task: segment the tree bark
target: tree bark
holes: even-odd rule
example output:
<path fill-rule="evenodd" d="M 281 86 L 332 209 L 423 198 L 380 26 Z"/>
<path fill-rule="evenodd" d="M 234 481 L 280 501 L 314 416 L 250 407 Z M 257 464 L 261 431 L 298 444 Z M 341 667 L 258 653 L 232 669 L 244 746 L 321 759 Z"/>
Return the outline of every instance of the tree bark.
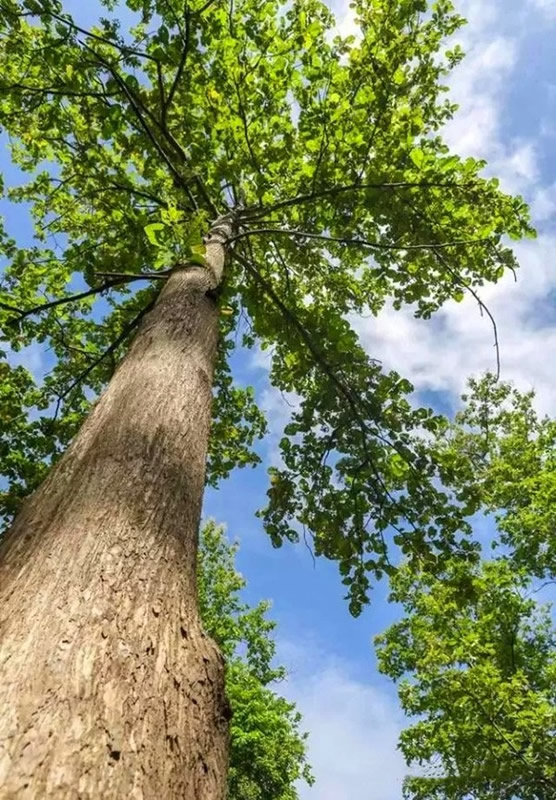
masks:
<path fill-rule="evenodd" d="M 177 269 L 170 276 L 153 310 L 146 316 L 126 356 L 70 448 L 37 492 L 28 500 L 0 547 L 0 612 L 2 636 L 0 656 L 0 797 L 5 798 L 106 798 L 220 800 L 226 797 L 228 734 L 223 662 L 215 645 L 201 631 L 196 598 L 196 557 L 211 412 L 212 378 L 218 338 L 218 311 L 209 291 L 220 283 L 231 222 L 225 218 L 211 233 L 207 247 L 207 268 Z"/>

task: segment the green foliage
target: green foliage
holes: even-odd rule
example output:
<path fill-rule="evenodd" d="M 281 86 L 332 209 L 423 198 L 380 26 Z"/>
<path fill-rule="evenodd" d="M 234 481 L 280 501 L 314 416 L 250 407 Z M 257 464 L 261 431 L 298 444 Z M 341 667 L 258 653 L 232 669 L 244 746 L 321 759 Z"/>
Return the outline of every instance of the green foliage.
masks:
<path fill-rule="evenodd" d="M 13 350 L 37 341 L 50 348 L 57 361 L 32 403 L 46 417 L 57 409 L 50 450 L 57 453 L 92 399 L 105 385 L 159 284 L 151 273 L 203 262 L 203 235 L 219 214 L 233 209 L 236 229 L 220 297 L 223 346 L 215 383 L 216 400 L 208 479 L 213 485 L 235 466 L 258 463 L 252 447 L 265 425 L 250 393 L 230 382 L 230 359 L 236 343 L 271 349 L 271 383 L 278 391 L 297 391 L 302 404 L 282 438 L 283 468 L 272 473 L 267 507 L 260 513 L 275 546 L 307 530 L 316 552 L 339 562 L 354 614 L 367 602 L 371 580 L 391 571 L 389 532 L 409 559 L 473 556 L 460 504 L 440 488 L 438 468 L 420 434 L 434 432 L 440 423 L 428 409 L 414 409 L 408 401 L 412 385 L 363 352 L 349 318 L 367 307 L 375 314 L 389 301 L 397 308 L 409 304 L 418 316 L 428 317 L 448 299 L 459 299 L 517 266 L 505 239 L 533 234 L 524 202 L 501 193 L 497 181 L 480 176 L 485 163 L 451 154 L 439 133 L 455 109 L 444 95 L 444 76 L 461 58 L 460 50 L 445 51 L 445 42 L 462 24 L 450 1 L 370 0 L 353 4 L 362 37 L 338 37 L 330 11 L 318 0 L 236 0 L 232 3 L 153 0 L 106 1 L 107 17 L 85 32 L 57 0 L 0 0 L 0 126 L 9 133 L 12 158 L 27 180 L 5 190 L 10 201 L 30 204 L 36 240 L 27 248 L 0 237 L 6 265 L 0 289 L 0 328 Z M 15 498 L 34 484 L 25 470 L 45 456 L 37 439 L 35 458 L 29 449 L 19 472 L 10 471 L 5 514 L 13 512 Z M 125 6 L 136 14 L 136 25 L 124 31 Z M 148 288 L 133 290 L 142 274 Z M 46 298 L 63 302 L 38 309 Z"/>
<path fill-rule="evenodd" d="M 554 454 L 555 423 L 537 416 L 531 394 L 522 394 L 488 376 L 481 381 L 472 381 L 466 407 L 453 425 L 447 425 L 433 446 L 458 485 L 461 500 L 495 513 L 497 525 L 491 545 L 503 549 L 503 555 L 476 565 L 454 559 L 438 572 L 426 566 L 404 565 L 393 578 L 391 599 L 402 604 L 405 617 L 377 639 L 380 670 L 400 683 L 399 696 L 405 712 L 419 720 L 401 734 L 400 746 L 409 764 L 427 765 L 426 776 L 406 778 L 405 796 L 414 800 L 548 800 L 556 795 L 556 632 L 550 610 L 537 603 L 538 577 L 554 582 L 554 488 L 556 477 Z"/>
<path fill-rule="evenodd" d="M 272 638 L 275 623 L 267 619 L 268 604 L 263 602 L 251 608 L 241 600 L 240 593 L 247 583 L 233 566 L 238 546 L 228 544 L 223 529 L 209 521 L 201 531 L 198 573 L 200 610 L 205 629 L 219 644 L 227 660 L 226 688 L 232 710 L 229 791 L 230 800 L 294 800 L 298 797 L 294 784 L 301 779 L 312 784 L 312 776 L 305 757 L 306 735 L 299 732 L 301 718 L 294 705 L 278 695 L 273 688 L 276 682 L 285 679 L 285 669 L 274 666 L 275 644 Z"/>
<path fill-rule="evenodd" d="M 438 442 L 438 459 L 444 463 L 443 478 L 456 488 L 460 497 L 474 503 L 495 516 L 498 533 L 495 543 L 510 549 L 512 563 L 539 578 L 556 576 L 556 540 L 554 536 L 556 525 L 556 421 L 538 415 L 534 407 L 534 393 L 520 393 L 509 384 L 497 382 L 492 374 L 479 381 L 471 381 L 465 410 L 458 415 L 454 425 L 447 425 Z"/>
<path fill-rule="evenodd" d="M 550 616 L 525 594 L 531 583 L 503 559 L 472 568 L 454 561 L 438 579 L 428 574 L 416 575 L 410 570 L 401 570 L 394 579 L 392 597 L 405 605 L 406 617 L 378 638 L 379 664 L 382 671 L 396 680 L 407 673 L 411 678 L 401 681 L 399 694 L 403 711 L 420 719 L 401 734 L 400 747 L 409 764 L 429 765 L 428 776 L 406 778 L 404 796 L 413 800 L 461 800 L 470 797 L 480 800 L 536 800 L 553 797 L 556 789 L 556 668 L 555 633 Z"/>

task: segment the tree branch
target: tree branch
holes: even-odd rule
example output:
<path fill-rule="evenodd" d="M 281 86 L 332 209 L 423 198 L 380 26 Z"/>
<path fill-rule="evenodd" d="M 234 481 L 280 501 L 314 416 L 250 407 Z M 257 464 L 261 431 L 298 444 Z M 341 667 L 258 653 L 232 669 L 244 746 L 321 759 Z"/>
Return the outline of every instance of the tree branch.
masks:
<path fill-rule="evenodd" d="M 259 216 L 263 213 L 271 213 L 278 210 L 318 199 L 355 191 L 376 190 L 394 191 L 400 189 L 411 189 L 415 188 L 424 189 L 440 188 L 462 190 L 473 187 L 475 183 L 460 184 L 452 182 L 403 182 L 381 183 L 355 183 L 333 187 L 306 194 L 301 194 L 289 199 L 281 201 L 265 209 L 253 208 L 251 212 L 246 211 L 245 215 Z"/>
<path fill-rule="evenodd" d="M 199 16 L 202 14 L 218 1 L 219 0 L 206 0 L 206 2 L 198 9 L 192 12 L 194 16 Z"/>
<path fill-rule="evenodd" d="M 152 275 L 126 275 L 122 274 L 107 281 L 99 287 L 95 287 L 77 294 L 61 298 L 42 304 L 33 307 L 29 309 L 21 309 L 9 305 L 5 303 L 0 303 L 0 307 L 18 314 L 19 316 L 8 324 L 13 325 L 17 324 L 29 316 L 43 312 L 64 304 L 77 301 L 103 292 L 118 285 L 128 282 L 139 280 L 148 280 L 152 279 Z"/>
<path fill-rule="evenodd" d="M 122 282 L 130 282 L 138 280 L 167 280 L 171 270 L 163 270 L 165 271 L 144 273 L 139 274 L 135 273 L 123 273 L 103 272 L 95 273 L 102 277 L 114 278 Z"/>
<path fill-rule="evenodd" d="M 444 256 L 439 250 L 439 244 L 431 249 L 436 259 L 440 262 L 446 271 L 453 277 L 455 285 L 468 292 L 476 301 L 482 314 L 484 311 L 490 319 L 492 326 L 494 338 L 494 345 L 496 353 L 496 363 L 497 367 L 496 376 L 498 380 L 501 373 L 501 360 L 497 324 L 492 314 L 489 309 L 472 286 L 468 285 L 449 264 L 446 260 Z M 422 212 L 418 211 L 411 201 L 404 201 L 422 221 L 430 225 L 431 223 Z M 432 225 L 438 224 L 433 220 Z"/>
<path fill-rule="evenodd" d="M 72 19 L 59 14 L 43 6 L 40 13 L 48 16 L 65 25 L 70 29 L 97 41 L 114 47 L 124 54 L 130 54 L 159 63 L 157 59 L 150 54 L 126 45 L 122 43 L 115 42 L 107 38 L 94 33 L 75 24 Z M 16 16 L 27 16 L 27 14 L 16 14 Z M 6 13 L 10 13 L 8 9 L 2 8 Z M 35 16 L 35 12 L 31 15 Z"/>
<path fill-rule="evenodd" d="M 434 255 L 447 271 L 453 276 L 455 283 L 474 297 L 482 313 L 484 311 L 490 320 L 492 326 L 494 339 L 494 344 L 496 355 L 496 375 L 497 381 L 500 377 L 501 371 L 501 361 L 499 340 L 496 320 L 490 311 L 473 287 L 467 284 L 448 263 L 442 254 L 438 252 L 436 248 L 433 248 Z"/>
<path fill-rule="evenodd" d="M 85 43 L 82 43 L 85 48 L 89 50 L 100 63 L 103 66 L 108 70 L 128 100 L 141 126 L 149 139 L 179 185 L 185 188 L 192 203 L 196 206 L 195 200 L 178 170 L 177 170 L 169 157 L 154 135 L 143 114 L 143 108 L 149 116 L 153 117 L 152 113 L 147 109 L 145 109 L 141 101 L 136 98 L 127 85 L 116 68 L 109 62 L 104 59 L 98 52 Z"/>
<path fill-rule="evenodd" d="M 362 433 L 364 451 L 376 479 L 386 498 L 394 505 L 395 501 L 383 480 L 368 450 L 365 438 L 369 435 L 379 440 L 399 453 L 399 449 L 378 431 L 369 430 L 368 424 L 357 409 L 357 402 L 348 386 L 341 381 L 336 370 L 328 364 L 326 360 L 321 354 L 303 325 L 296 316 L 283 302 L 270 283 L 265 279 L 251 262 L 242 256 L 234 249 L 230 253 L 262 287 L 279 310 L 287 323 L 295 328 L 314 359 L 350 407 Z M 408 462 L 406 457 L 400 453 L 405 462 L 413 469 L 413 465 Z M 411 526 L 415 531 L 415 525 L 411 520 L 407 520 Z M 380 502 L 377 490 L 375 489 L 375 498 Z"/>
<path fill-rule="evenodd" d="M 166 102 L 163 109 L 163 119 L 165 120 L 166 114 L 172 103 L 175 94 L 184 71 L 190 46 L 190 15 L 188 10 L 186 10 L 185 17 L 184 46 L 181 55 L 179 64 L 172 84 L 168 94 Z"/>
<path fill-rule="evenodd" d="M 238 102 L 238 112 L 241 120 L 244 133 L 244 137 L 249 155 L 253 166 L 260 176 L 264 181 L 264 174 L 256 157 L 254 152 L 249 134 L 249 126 L 238 83 L 234 79 L 234 85 L 236 90 L 236 94 Z"/>
<path fill-rule="evenodd" d="M 70 97 L 92 97 L 105 100 L 111 96 L 104 92 L 78 91 L 73 91 L 66 88 L 52 87 L 34 87 L 19 83 L 15 83 L 8 86 L 4 85 L 0 86 L 0 92 L 9 92 L 16 89 L 42 95 L 50 94 L 55 96 Z"/>
<path fill-rule="evenodd" d="M 358 246 L 372 249 L 404 251 L 411 250 L 435 250 L 439 248 L 444 248 L 482 244 L 488 242 L 490 238 L 486 238 L 440 243 L 432 243 L 397 245 L 375 242 L 363 239 L 343 237 L 336 237 L 304 231 L 280 228 L 261 228 L 257 229 L 241 231 L 231 238 L 230 243 L 250 236 L 263 234 L 268 235 L 282 235 L 342 244 L 349 246 Z"/>
<path fill-rule="evenodd" d="M 164 0 L 165 5 L 173 19 L 180 34 L 185 43 L 185 35 L 181 25 L 181 22 L 177 13 L 172 4 L 171 0 Z"/>

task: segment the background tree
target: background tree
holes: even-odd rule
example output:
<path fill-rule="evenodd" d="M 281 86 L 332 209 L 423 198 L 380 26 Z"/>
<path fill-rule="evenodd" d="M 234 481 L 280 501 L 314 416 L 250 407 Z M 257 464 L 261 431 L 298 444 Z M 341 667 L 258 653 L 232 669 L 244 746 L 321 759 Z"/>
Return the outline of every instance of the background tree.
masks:
<path fill-rule="evenodd" d="M 488 546 L 502 549 L 499 558 L 474 565 L 455 560 L 440 572 L 405 567 L 393 578 L 392 599 L 402 603 L 406 616 L 377 639 L 380 669 L 395 680 L 401 680 L 399 694 L 405 712 L 420 719 L 401 734 L 400 746 L 409 764 L 427 765 L 426 776 L 406 779 L 405 796 L 414 800 L 514 800 L 548 800 L 556 793 L 556 634 L 550 608 L 538 605 L 539 590 L 554 581 L 553 532 L 555 469 L 555 422 L 537 417 L 531 393 L 523 395 L 489 376 L 472 384 L 467 406 L 437 442 L 463 493 L 476 493 L 485 509 L 496 513 L 497 530 Z"/>
<path fill-rule="evenodd" d="M 456 417 L 454 425 L 445 423 L 438 431 L 436 460 L 443 463 L 442 478 L 455 488 L 459 499 L 481 507 L 485 513 L 493 516 L 498 533 L 492 543 L 494 548 L 502 546 L 515 567 L 536 578 L 550 580 L 556 575 L 556 543 L 553 533 L 556 522 L 556 421 L 537 413 L 534 403 L 534 392 L 522 393 L 507 383 L 498 381 L 491 373 L 480 380 L 470 380 L 468 394 L 463 397 L 466 406 Z"/>
<path fill-rule="evenodd" d="M 80 794 L 221 797 L 225 790 L 227 725 L 221 657 L 199 628 L 194 559 L 208 452 L 208 481 L 225 476 L 233 466 L 256 462 L 249 447 L 265 426 L 249 392 L 231 384 L 229 357 L 236 342 L 272 349 L 271 383 L 279 390 L 296 391 L 302 400 L 281 442 L 284 467 L 272 470 L 268 506 L 260 512 L 274 545 L 308 532 L 318 554 L 338 561 L 354 614 L 367 602 L 370 579 L 395 570 L 388 555 L 390 534 L 409 560 L 473 555 L 460 505 L 439 487 L 437 467 L 419 433 L 435 431 L 439 423 L 430 410 L 412 408 L 407 398 L 412 385 L 365 353 L 348 321 L 350 313 L 407 303 L 427 317 L 449 298 L 459 300 L 477 287 L 517 266 L 502 237 L 531 234 L 525 206 L 479 175 L 484 164 L 450 155 L 438 132 L 455 108 L 443 98 L 442 75 L 462 57 L 443 43 L 462 23 L 449 1 L 379 0 L 355 3 L 361 39 L 335 37 L 332 14 L 317 0 L 186 3 L 175 0 L 127 0 L 137 23 L 124 33 L 113 0 L 105 0 L 107 17 L 89 32 L 67 15 L 58 0 L 2 0 L 0 31 L 0 123 L 10 136 L 12 159 L 30 179 L 6 192 L 11 200 L 31 204 L 36 242 L 23 248 L 3 234 L 2 329 L 12 350 L 38 340 L 53 349 L 57 362 L 40 388 L 23 371 L 4 366 L 9 383 L 2 396 L 8 418 L 5 511 L 10 516 L 74 436 L 70 449 L 19 512 L 1 547 L 3 642 L 0 670 L 8 795 Z M 109 381 L 108 387 L 75 437 L 91 401 Z M 212 438 L 209 434 L 213 388 L 216 394 Z"/>
<path fill-rule="evenodd" d="M 302 779 L 312 784 L 312 776 L 306 761 L 306 735 L 299 732 L 301 718 L 294 705 L 276 693 L 275 685 L 286 678 L 285 669 L 274 664 L 275 644 L 272 635 L 276 624 L 265 617 L 270 604 L 262 602 L 251 608 L 241 600 L 240 594 L 247 582 L 237 571 L 234 564 L 237 546 L 228 544 L 223 528 L 210 521 L 201 529 L 199 556 L 199 604 L 203 626 L 219 645 L 226 659 L 226 688 L 232 711 L 230 751 L 229 800 L 297 800 L 295 782 Z"/>

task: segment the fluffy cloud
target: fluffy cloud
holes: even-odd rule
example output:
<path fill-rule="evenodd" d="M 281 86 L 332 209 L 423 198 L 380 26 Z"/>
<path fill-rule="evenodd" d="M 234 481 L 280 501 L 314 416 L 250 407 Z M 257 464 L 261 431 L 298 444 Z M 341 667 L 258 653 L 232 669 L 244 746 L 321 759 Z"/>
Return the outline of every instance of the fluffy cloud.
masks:
<path fill-rule="evenodd" d="M 445 131 L 445 138 L 455 152 L 489 160 L 488 173 L 498 175 L 505 190 L 524 194 L 531 203 L 535 224 L 543 223 L 542 234 L 537 241 L 520 243 L 515 248 L 521 265 L 517 285 L 509 274 L 498 285 L 484 287 L 479 293 L 496 320 L 500 345 L 502 377 L 511 380 L 524 389 L 534 388 L 538 395 L 538 405 L 544 411 L 556 413 L 553 370 L 548 354 L 556 352 L 556 320 L 553 309 L 556 292 L 556 270 L 554 264 L 556 229 L 551 223 L 556 211 L 556 186 L 540 184 L 539 158 L 540 140 L 517 140 L 507 133 L 506 93 L 519 72 L 520 39 L 519 18 L 510 16 L 510 28 L 502 4 L 490 4 L 487 10 L 476 0 L 467 0 L 461 9 L 470 23 L 458 36 L 467 56 L 450 81 L 451 95 L 461 108 Z M 461 392 L 468 377 L 496 367 L 492 325 L 487 316 L 482 316 L 475 300 L 469 296 L 461 304 L 449 303 L 430 321 L 416 320 L 409 309 L 397 312 L 389 307 L 376 319 L 357 319 L 354 323 L 368 352 L 411 379 L 418 391 L 441 391 L 450 393 L 454 401 Z"/>
<path fill-rule="evenodd" d="M 488 160 L 487 173 L 498 176 L 504 189 L 509 192 L 523 192 L 538 178 L 537 155 L 534 143 L 506 137 L 503 127 L 505 116 L 505 102 L 518 66 L 520 54 L 520 43 L 525 31 L 522 17 L 510 2 L 507 15 L 502 4 L 491 3 L 486 7 L 477 0 L 465 0 L 457 4 L 458 10 L 468 19 L 468 24 L 457 33 L 455 38 L 466 54 L 463 64 L 452 73 L 449 80 L 450 96 L 459 106 L 459 111 L 443 131 L 443 136 L 454 152 Z"/>
<path fill-rule="evenodd" d="M 395 696 L 369 683 L 361 682 L 352 676 L 346 664 L 328 659 L 311 648 L 300 648 L 282 643 L 279 657 L 295 666 L 284 692 L 295 702 L 303 715 L 303 726 L 309 732 L 309 759 L 317 779 L 314 787 L 300 786 L 300 800 L 400 800 L 403 778 L 407 771 L 403 758 L 396 748 L 397 742 L 403 723 Z"/>
<path fill-rule="evenodd" d="M 29 370 L 37 382 L 41 383 L 47 371 L 49 364 L 42 346 L 36 342 L 30 345 L 22 348 L 18 351 L 13 351 L 7 343 L 0 340 L 0 349 L 3 349 L 8 355 L 9 364 L 13 367 L 22 366 Z"/>
<path fill-rule="evenodd" d="M 556 0 L 529 0 L 529 4 L 538 10 L 542 12 L 550 19 L 556 20 Z"/>
<path fill-rule="evenodd" d="M 461 303 L 450 302 L 430 321 L 415 319 L 407 309 L 397 312 L 390 308 L 374 319 L 356 319 L 354 323 L 368 352 L 381 359 L 387 368 L 394 368 L 412 381 L 419 391 L 439 391 L 451 393 L 454 400 L 461 394 L 468 377 L 497 368 L 492 325 L 487 316 L 482 316 L 475 300 L 469 296 Z M 509 274 L 496 286 L 485 287 L 480 295 L 497 323 L 503 379 L 513 380 L 522 389 L 534 388 L 537 392 L 539 409 L 556 414 L 553 362 L 548 354 L 556 352 L 556 322 L 550 307 L 556 288 L 556 271 L 553 258 L 556 245 L 556 236 L 544 235 L 536 241 L 518 244 L 516 249 L 521 265 L 517 285 Z"/>

